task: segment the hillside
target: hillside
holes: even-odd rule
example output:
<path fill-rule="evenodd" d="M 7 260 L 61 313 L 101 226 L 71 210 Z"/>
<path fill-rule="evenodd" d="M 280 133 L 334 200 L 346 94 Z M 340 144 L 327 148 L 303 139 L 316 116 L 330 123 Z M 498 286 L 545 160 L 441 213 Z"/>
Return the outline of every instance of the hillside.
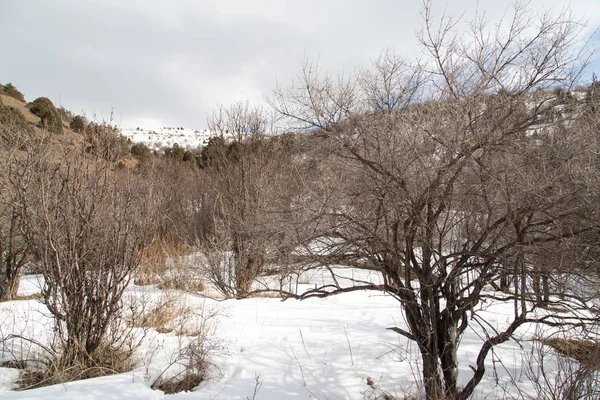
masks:
<path fill-rule="evenodd" d="M 40 118 L 32 113 L 26 105 L 26 103 L 4 94 L 0 93 L 0 103 L 13 108 L 19 111 L 25 118 L 29 122 L 33 124 L 37 124 L 40 122 Z"/>
<path fill-rule="evenodd" d="M 136 129 L 130 128 L 123 128 L 118 130 L 119 134 L 131 141 L 132 144 L 141 143 L 156 151 L 171 147 L 177 145 L 183 148 L 190 148 L 195 149 L 205 146 L 214 134 L 205 129 L 194 129 L 179 127 L 164 127 L 156 130 L 137 127 Z M 0 91 L 0 104 L 11 108 L 15 110 L 23 116 L 27 122 L 33 126 L 40 126 L 41 122 L 41 118 L 33 113 L 31 109 L 31 105 L 14 97 L 9 95 L 5 92 Z M 62 125 L 65 137 L 55 137 L 52 141 L 61 142 L 72 142 L 77 139 L 83 139 L 82 135 L 70 127 L 71 123 L 76 116 L 73 113 L 60 107 L 59 111 L 62 118 Z"/>

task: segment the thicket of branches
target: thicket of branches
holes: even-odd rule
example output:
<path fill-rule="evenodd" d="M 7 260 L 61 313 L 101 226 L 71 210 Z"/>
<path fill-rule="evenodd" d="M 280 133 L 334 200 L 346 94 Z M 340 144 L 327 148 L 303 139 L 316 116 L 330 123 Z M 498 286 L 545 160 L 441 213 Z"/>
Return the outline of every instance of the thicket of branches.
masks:
<path fill-rule="evenodd" d="M 598 201 L 597 125 L 593 125 L 593 84 L 582 102 L 564 95 L 576 88 L 584 62 L 576 42 L 582 27 L 567 14 L 534 17 L 518 4 L 511 16 L 492 28 L 484 21 L 473 21 L 470 32 L 456 33 L 457 20 L 444 17 L 435 21 L 427 4 L 423 13 L 425 25 L 419 37 L 427 56 L 415 64 L 386 51 L 371 68 L 353 77 L 335 77 L 307 60 L 297 81 L 288 87 L 278 87 L 268 100 L 292 128 L 316 131 L 324 138 L 330 153 L 324 161 L 327 181 L 314 186 L 301 204 L 310 235 L 302 238 L 305 252 L 312 255 L 309 262 L 324 266 L 343 265 L 379 270 L 384 284 L 358 282 L 350 287 L 327 285 L 302 294 L 301 298 L 328 296 L 349 291 L 369 289 L 386 292 L 399 300 L 408 329 L 388 328 L 418 344 L 422 363 L 422 379 L 428 399 L 467 399 L 485 374 L 485 361 L 492 348 L 508 340 L 524 323 L 582 327 L 597 324 L 597 279 Z M 458 351 L 463 333 L 475 323 L 486 334 L 466 385 L 458 388 Z M 511 321 L 499 330 L 480 318 L 475 310 L 487 299 L 515 305 Z M 537 307 L 552 305 L 573 311 L 569 318 L 554 312 L 538 312 Z"/>
<path fill-rule="evenodd" d="M 581 80 L 586 63 L 579 45 L 582 26 L 567 13 L 534 17 L 520 4 L 497 26 L 474 20 L 468 32 L 458 32 L 458 20 L 433 17 L 430 4 L 425 5 L 420 38 L 425 57 L 413 62 L 386 50 L 369 68 L 339 78 L 306 59 L 298 79 L 288 86 L 278 86 L 267 98 L 271 111 L 242 102 L 219 108 L 208 121 L 215 136 L 203 150 L 174 147 L 161 156 L 138 144 L 129 150 L 138 163 L 127 167 L 121 162 L 128 145 L 111 126 L 92 124 L 85 127 L 82 146 L 58 154 L 29 132 L 20 138 L 17 124 L 5 131 L 0 204 L 3 299 L 16 297 L 19 274 L 28 262 L 46 277 L 42 299 L 56 319 L 65 360 L 88 358 L 106 343 L 110 323 L 119 316 L 122 294 L 137 270 L 145 247 L 156 240 L 182 244 L 198 252 L 197 271 L 226 297 L 244 297 L 258 290 L 256 279 L 266 273 L 297 274 L 306 269 L 339 266 L 379 271 L 383 283 L 355 282 L 350 286 L 326 285 L 292 297 L 322 297 L 358 290 L 378 290 L 398 299 L 407 328 L 394 326 L 389 329 L 416 343 L 420 353 L 422 379 L 427 399 L 467 399 L 485 375 L 486 359 L 494 347 L 511 339 L 521 326 L 533 324 L 579 328 L 583 334 L 598 324 L 600 155 L 600 84 Z M 514 312 L 505 327 L 492 327 L 476 312 L 485 301 L 510 303 Z M 470 328 L 484 334 L 478 354 L 469 369 L 457 363 L 462 336 Z M 468 373 L 465 386 L 459 387 L 459 371 Z"/>

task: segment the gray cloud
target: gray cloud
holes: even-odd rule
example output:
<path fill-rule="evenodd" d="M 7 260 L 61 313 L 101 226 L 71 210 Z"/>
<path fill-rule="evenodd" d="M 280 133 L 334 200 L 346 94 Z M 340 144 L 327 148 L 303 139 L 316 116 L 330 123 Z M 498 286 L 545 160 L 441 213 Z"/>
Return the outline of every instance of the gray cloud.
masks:
<path fill-rule="evenodd" d="M 352 70 L 355 66 L 365 65 L 384 48 L 392 47 L 399 53 L 413 56 L 417 50 L 415 32 L 421 26 L 420 1 L 377 0 L 373 1 L 351 0 L 256 1 L 242 0 L 171 1 L 139 0 L 82 1 L 77 0 L 0 0 L 0 81 L 14 83 L 24 92 L 28 100 L 44 95 L 76 112 L 96 113 L 99 118 L 108 118 L 111 108 L 115 109 L 115 120 L 125 126 L 157 124 L 202 127 L 217 101 L 228 102 L 238 99 L 260 100 L 262 93 L 273 87 L 276 79 L 286 82 L 298 72 L 305 52 L 319 59 L 324 67 L 336 70 Z M 598 26 L 600 21 L 600 5 L 597 0 L 573 0 L 570 7 L 576 15 L 588 19 L 590 28 Z M 473 16 L 477 0 L 461 0 L 450 3 L 434 2 L 438 16 L 443 10 L 457 16 L 465 12 L 466 20 Z M 486 10 L 489 20 L 495 20 L 506 11 L 504 2 L 479 0 L 479 7 Z M 533 0 L 529 6 L 536 10 L 562 7 L 562 0 Z"/>

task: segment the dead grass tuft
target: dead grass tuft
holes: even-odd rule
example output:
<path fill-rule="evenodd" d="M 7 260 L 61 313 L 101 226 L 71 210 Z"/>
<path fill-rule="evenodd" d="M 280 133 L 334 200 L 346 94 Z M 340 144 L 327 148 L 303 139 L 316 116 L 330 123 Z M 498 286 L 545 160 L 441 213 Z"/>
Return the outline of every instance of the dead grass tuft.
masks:
<path fill-rule="evenodd" d="M 199 385 L 204 379 L 203 374 L 194 372 L 190 372 L 184 374 L 181 378 L 168 380 L 161 384 L 156 386 L 156 388 L 162 391 L 167 395 L 182 392 L 186 392 L 190 391 Z"/>
<path fill-rule="evenodd" d="M 15 300 L 29 300 L 40 299 L 42 298 L 42 294 L 40 293 L 32 293 L 34 294 L 26 295 L 19 295 L 15 297 Z"/>
<path fill-rule="evenodd" d="M 249 298 L 282 298 L 282 297 L 281 293 L 274 291 L 269 291 L 267 292 L 259 292 L 251 293 L 246 297 Z"/>
<path fill-rule="evenodd" d="M 199 292 L 205 290 L 205 283 L 185 264 L 185 257 L 191 254 L 193 250 L 190 246 L 180 242 L 174 243 L 164 240 L 155 240 L 145 249 L 141 264 L 135 279 L 135 284 L 142 286 L 155 285 L 159 288 L 165 290 L 179 290 Z"/>
<path fill-rule="evenodd" d="M 197 292 L 203 292 L 206 288 L 204 282 L 198 278 L 186 273 L 182 273 L 174 276 L 169 276 L 162 280 L 157 286 L 159 288 L 163 290 L 179 290 Z"/>
<path fill-rule="evenodd" d="M 600 342 L 588 340 L 574 339 L 550 338 L 542 341 L 543 344 L 550 346 L 560 354 L 574 359 L 586 366 L 591 368 L 600 370 Z"/>
<path fill-rule="evenodd" d="M 195 324 L 189 323 L 194 320 L 195 316 L 192 309 L 186 306 L 175 299 L 168 297 L 157 306 L 149 310 L 143 309 L 131 316 L 130 325 L 139 328 L 149 328 L 164 334 L 172 332 L 179 336 L 196 336 L 200 333 Z"/>
<path fill-rule="evenodd" d="M 131 371 L 135 366 L 132 361 L 131 356 L 131 351 L 121 349 L 106 345 L 99 348 L 90 355 L 79 355 L 73 359 L 73 352 L 66 352 L 47 362 L 46 368 L 40 369 L 25 369 L 21 374 L 17 382 L 18 390 L 24 390 L 37 388 L 62 383 L 116 374 Z"/>

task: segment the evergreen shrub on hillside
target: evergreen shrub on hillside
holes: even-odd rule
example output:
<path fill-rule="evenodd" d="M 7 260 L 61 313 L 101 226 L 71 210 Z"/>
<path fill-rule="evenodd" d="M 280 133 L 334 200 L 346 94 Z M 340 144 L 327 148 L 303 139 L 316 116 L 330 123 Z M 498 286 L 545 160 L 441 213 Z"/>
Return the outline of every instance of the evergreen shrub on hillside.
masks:
<path fill-rule="evenodd" d="M 62 106 L 56 109 L 61 117 L 62 121 L 70 125 L 75 115 L 73 113 Z"/>
<path fill-rule="evenodd" d="M 142 143 L 137 143 L 131 147 L 130 152 L 133 157 L 137 159 L 141 162 L 143 162 L 149 159 L 152 155 L 152 153 L 149 147 Z"/>
<path fill-rule="evenodd" d="M 73 117 L 69 125 L 71 129 L 78 133 L 82 133 L 84 132 L 86 127 L 86 123 L 85 119 L 81 116 L 78 115 Z"/>
<path fill-rule="evenodd" d="M 39 97 L 28 105 L 32 113 L 40 118 L 40 127 L 44 128 L 53 133 L 61 134 L 63 132 L 62 123 L 62 119 L 59 112 L 52 102 L 52 101 L 45 97 Z"/>

